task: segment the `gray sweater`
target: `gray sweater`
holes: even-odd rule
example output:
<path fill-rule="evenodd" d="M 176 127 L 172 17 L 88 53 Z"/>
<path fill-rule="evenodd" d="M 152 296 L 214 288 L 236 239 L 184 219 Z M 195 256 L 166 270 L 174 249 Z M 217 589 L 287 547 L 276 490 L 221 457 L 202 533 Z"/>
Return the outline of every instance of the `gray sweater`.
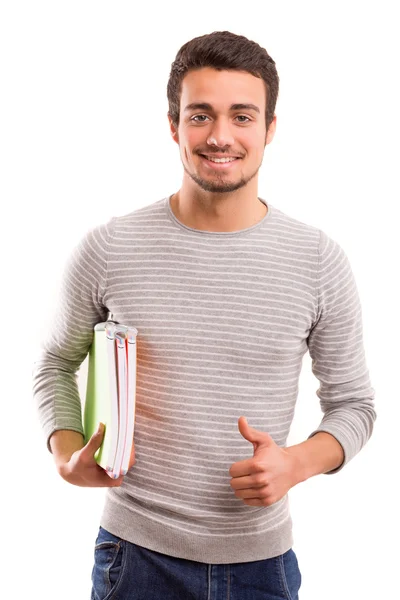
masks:
<path fill-rule="evenodd" d="M 313 372 L 320 382 L 317 392 L 322 411 L 321 423 L 308 437 L 321 430 L 332 434 L 343 447 L 345 458 L 337 472 L 360 451 L 370 437 L 376 417 L 374 399 L 363 347 L 362 316 L 357 286 L 347 257 L 340 245 L 317 228 L 296 220 L 260 198 L 269 208 L 264 218 L 253 226 L 236 232 L 208 232 L 187 227 L 174 216 L 168 197 L 91 229 L 74 248 L 66 265 L 53 322 L 33 369 L 33 390 L 47 443 L 54 430 L 68 429 L 83 433 L 81 404 L 76 374 L 92 343 L 94 324 L 106 320 L 110 311 L 117 322 L 137 327 L 137 381 L 135 435 L 136 463 L 125 477 L 122 486 L 108 489 L 100 525 L 122 538 L 164 554 L 207 563 L 229 563 L 253 561 L 273 557 L 288 550 L 293 544 L 288 495 L 269 507 L 250 507 L 234 495 L 229 469 L 233 463 L 253 456 L 253 447 L 238 431 L 238 417 L 245 415 L 250 426 L 269 433 L 278 445 L 284 448 L 294 414 L 303 355 L 309 350 Z"/>

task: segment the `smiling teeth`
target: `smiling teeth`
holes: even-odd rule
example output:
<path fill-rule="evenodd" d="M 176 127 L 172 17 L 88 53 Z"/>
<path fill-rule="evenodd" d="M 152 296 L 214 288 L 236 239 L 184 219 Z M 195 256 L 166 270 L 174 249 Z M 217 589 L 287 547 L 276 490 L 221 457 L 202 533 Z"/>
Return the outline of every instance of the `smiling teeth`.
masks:
<path fill-rule="evenodd" d="M 222 163 L 231 162 L 237 159 L 235 157 L 225 158 L 213 158 L 206 156 L 207 159 L 213 162 Z"/>

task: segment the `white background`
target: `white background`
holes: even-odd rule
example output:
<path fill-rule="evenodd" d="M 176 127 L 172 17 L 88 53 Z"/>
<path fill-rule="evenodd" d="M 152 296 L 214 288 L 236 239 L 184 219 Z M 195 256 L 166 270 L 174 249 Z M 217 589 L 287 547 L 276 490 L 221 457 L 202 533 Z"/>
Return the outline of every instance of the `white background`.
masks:
<path fill-rule="evenodd" d="M 170 67 L 180 46 L 191 38 L 218 30 L 229 30 L 259 42 L 275 60 L 280 78 L 276 136 L 266 150 L 259 176 L 259 195 L 291 216 L 318 227 L 340 243 L 350 258 L 362 301 L 365 350 L 376 397 L 377 419 L 372 439 L 339 475 L 314 477 L 290 491 L 296 551 L 303 578 L 299 600 L 375 600 L 394 596 L 398 587 L 399 504 L 395 489 L 398 476 L 399 370 L 399 117 L 399 39 L 395 16 L 396 2 L 257 2 L 147 3 L 90 1 L 14 1 L 0 8 L 0 123 L 2 302 L 2 423 L 1 562 L 4 572 L 1 586 L 12 584 L 12 598 L 39 598 L 43 600 L 89 599 L 94 544 L 103 502 L 103 489 L 85 489 L 69 485 L 58 476 L 40 430 L 31 389 L 31 370 L 54 306 L 62 268 L 73 246 L 89 228 L 163 198 L 179 189 L 183 172 L 178 148 L 168 132 L 166 88 Z M 298 403 L 288 445 L 303 441 L 320 421 L 318 385 L 305 355 Z M 80 372 L 80 387 L 84 386 L 86 360 Z"/>

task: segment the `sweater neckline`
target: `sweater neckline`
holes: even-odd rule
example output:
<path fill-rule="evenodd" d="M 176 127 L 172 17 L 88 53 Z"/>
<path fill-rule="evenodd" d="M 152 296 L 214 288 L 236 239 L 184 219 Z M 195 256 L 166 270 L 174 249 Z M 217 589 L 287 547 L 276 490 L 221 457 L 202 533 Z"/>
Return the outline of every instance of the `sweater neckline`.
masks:
<path fill-rule="evenodd" d="M 266 214 L 260 221 L 249 227 L 244 229 L 229 232 L 223 231 L 212 231 L 202 230 L 190 227 L 182 223 L 175 215 L 172 210 L 170 203 L 173 193 L 164 199 L 164 204 L 168 215 L 173 222 L 180 228 L 193 233 L 209 236 L 222 236 L 229 237 L 245 235 L 253 231 L 262 227 L 271 217 L 271 212 L 272 206 L 265 199 L 258 197 L 258 198 L 268 209 Z"/>

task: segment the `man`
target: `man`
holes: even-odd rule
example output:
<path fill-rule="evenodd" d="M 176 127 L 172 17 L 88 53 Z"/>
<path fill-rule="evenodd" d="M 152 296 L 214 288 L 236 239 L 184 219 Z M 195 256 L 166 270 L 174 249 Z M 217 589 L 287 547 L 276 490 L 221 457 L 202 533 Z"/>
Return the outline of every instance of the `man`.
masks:
<path fill-rule="evenodd" d="M 288 503 L 288 490 L 318 473 L 338 473 L 369 439 L 375 419 L 374 397 L 364 356 L 360 302 L 352 271 L 343 249 L 322 231 L 293 219 L 258 196 L 258 174 L 266 145 L 272 141 L 276 130 L 275 108 L 279 81 L 274 62 L 259 44 L 228 32 L 217 32 L 191 40 L 178 51 L 168 82 L 169 124 L 173 140 L 178 144 L 184 171 L 181 189 L 168 197 L 90 230 L 75 249 L 65 271 L 58 315 L 35 368 L 34 389 L 45 434 L 61 477 L 76 485 L 109 487 L 95 548 L 92 599 L 238 598 L 245 600 L 297 598 L 302 578 L 293 548 L 292 525 Z M 85 445 L 75 373 L 89 351 L 95 323 L 105 320 L 110 310 L 116 321 L 138 328 L 135 448 L 128 473 L 113 481 L 94 461 L 94 453 L 102 442 L 103 426 Z M 309 350 L 320 386 L 317 392 L 324 415 L 320 424 L 303 443 L 285 447 L 295 408 L 303 354 Z"/>

